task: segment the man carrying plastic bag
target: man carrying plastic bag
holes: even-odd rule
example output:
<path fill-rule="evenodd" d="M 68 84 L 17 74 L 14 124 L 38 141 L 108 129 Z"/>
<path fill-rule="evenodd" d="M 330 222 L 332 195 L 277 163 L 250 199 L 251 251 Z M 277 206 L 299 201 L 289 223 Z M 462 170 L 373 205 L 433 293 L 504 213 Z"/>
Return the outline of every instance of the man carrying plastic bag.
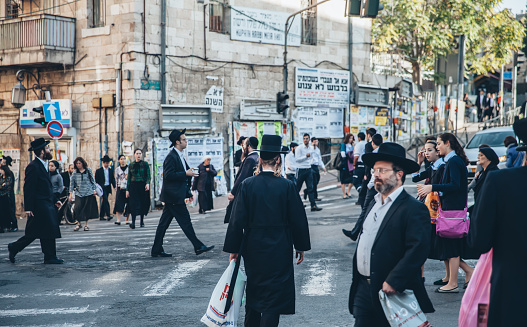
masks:
<path fill-rule="evenodd" d="M 295 314 L 295 294 L 293 256 L 293 246 L 296 251 L 297 265 L 303 261 L 304 252 L 311 249 L 307 218 L 302 202 L 293 182 L 281 177 L 281 137 L 274 135 L 263 135 L 258 168 L 255 176 L 244 179 L 234 201 L 223 250 L 231 254 L 229 259 L 238 259 L 238 253 L 242 255 L 247 276 L 245 327 L 278 327 L 280 314 Z"/>
<path fill-rule="evenodd" d="M 397 293 L 390 295 L 388 295 L 381 290 L 379 292 L 379 298 L 386 317 L 391 327 L 431 327 L 431 324 L 427 320 L 425 315 L 421 309 L 412 290 L 406 290 L 401 293 Z"/>
<path fill-rule="evenodd" d="M 242 271 L 238 271 L 232 298 L 232 304 L 229 311 L 225 314 L 225 309 L 229 290 L 233 274 L 235 270 L 235 260 L 232 260 L 218 282 L 214 290 L 205 315 L 201 318 L 201 322 L 210 327 L 227 326 L 231 326 L 235 327 L 237 321 L 246 283 L 246 276 Z"/>

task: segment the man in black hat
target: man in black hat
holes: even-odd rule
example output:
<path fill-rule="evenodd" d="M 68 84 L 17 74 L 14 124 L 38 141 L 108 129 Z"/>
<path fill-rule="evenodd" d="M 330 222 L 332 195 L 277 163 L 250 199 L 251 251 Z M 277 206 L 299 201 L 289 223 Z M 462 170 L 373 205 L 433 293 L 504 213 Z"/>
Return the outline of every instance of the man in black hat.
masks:
<path fill-rule="evenodd" d="M 237 142 L 237 146 L 238 145 L 242 147 L 236 151 L 234 157 L 234 167 L 240 167 L 240 166 L 242 162 L 242 153 L 243 155 L 245 145 L 244 142 L 246 138 L 245 136 L 240 136 L 240 137 Z"/>
<path fill-rule="evenodd" d="M 480 253 L 486 253 L 493 248 L 490 300 L 488 308 L 488 326 L 519 326 L 525 324 L 524 305 L 525 301 L 524 296 L 527 292 L 527 285 L 524 281 L 527 274 L 527 239 L 524 234 L 527 229 L 527 212 L 524 204 L 526 200 L 527 168 L 525 160 L 522 167 L 498 170 L 489 172 L 483 185 L 471 216 L 471 223 L 468 240 L 469 244 Z M 513 124 L 514 131 L 521 141 L 527 142 L 527 119 L 522 119 Z M 527 145 L 521 145 L 517 147 L 517 151 L 527 151 Z"/>
<path fill-rule="evenodd" d="M 186 129 L 181 130 L 173 130 L 169 136 L 169 138 L 172 143 L 170 147 L 175 147 L 169 153 L 166 158 L 163 165 L 163 182 L 160 197 L 160 201 L 165 203 L 164 209 L 157 228 L 154 243 L 151 250 L 151 257 L 171 257 L 173 254 L 166 253 L 163 248 L 163 239 L 168 228 L 173 218 L 175 218 L 184 233 L 193 245 L 196 255 L 209 251 L 215 246 L 206 246 L 198 239 L 193 228 L 188 210 L 185 203 L 186 197 L 193 201 L 193 196 L 191 192 L 191 185 L 192 177 L 198 176 L 188 165 L 184 157 L 183 151 L 187 146 L 187 140 L 185 134 Z"/>
<path fill-rule="evenodd" d="M 10 213 L 10 232 L 14 232 L 18 231 L 18 226 L 16 216 L 16 204 L 14 188 L 15 178 L 14 174 L 10 169 L 10 176 L 12 180 L 13 185 L 10 189 L 9 199 L 11 212 Z M 0 166 L 6 165 L 7 166 L 12 166 L 12 163 L 13 159 L 9 156 L 3 156 L 1 162 Z"/>
<path fill-rule="evenodd" d="M 263 134 L 257 175 L 246 179 L 241 183 L 234 201 L 232 214 L 226 234 L 223 251 L 230 254 L 230 260 L 238 258 L 238 254 L 242 254 L 247 278 L 245 327 L 278 327 L 280 314 L 295 314 L 295 304 L 294 266 L 291 254 L 294 248 L 298 265 L 304 260 L 304 252 L 311 249 L 308 223 L 301 199 L 293 183 L 280 175 L 281 159 L 281 136 Z"/>
<path fill-rule="evenodd" d="M 349 299 L 349 311 L 355 316 L 355 327 L 390 326 L 381 307 L 378 293 L 381 289 L 387 294 L 393 294 L 409 289 L 413 290 L 423 312 L 434 312 L 433 306 L 428 297 L 421 275 L 421 267 L 426 260 L 430 245 L 430 216 L 426 206 L 409 195 L 402 186 L 405 180 L 405 175 L 419 170 L 417 163 L 406 158 L 406 152 L 403 146 L 389 142 L 380 145 L 377 153 L 364 154 L 362 158 L 365 165 L 373 168 L 374 172 L 375 188 L 378 193 L 370 204 L 362 227 L 353 261 L 353 278 Z"/>
<path fill-rule="evenodd" d="M 232 209 L 232 203 L 238 191 L 240 185 L 245 179 L 254 175 L 254 172 L 258 163 L 258 159 L 259 157 L 257 151 L 259 140 L 255 137 L 250 137 L 245 140 L 246 144 L 246 155 L 244 160 L 243 160 L 231 191 L 228 195 L 229 204 L 226 210 L 226 214 L 224 219 L 224 223 L 228 223 Z"/>
<path fill-rule="evenodd" d="M 102 161 L 103 167 L 97 169 L 95 175 L 95 179 L 96 183 L 100 185 L 103 190 L 103 195 L 100 199 L 100 220 L 108 220 L 108 221 L 112 219 L 110 207 L 108 199 L 110 193 L 112 195 L 112 187 L 116 188 L 116 183 L 113 169 L 109 165 L 112 160 L 107 154 L 101 159 Z"/>
<path fill-rule="evenodd" d="M 40 138 L 31 142 L 31 147 L 28 151 L 33 151 L 36 158 L 25 168 L 24 195 L 24 207 L 28 218 L 25 231 L 25 235 L 15 242 L 8 244 L 9 260 L 14 264 L 16 254 L 22 250 L 36 239 L 40 239 L 45 264 L 61 264 L 65 261 L 56 257 L 56 244 L 55 239 L 61 237 L 61 235 L 54 205 L 60 208 L 61 202 L 55 196 L 53 192 L 52 185 L 48 169 L 48 160 L 53 159 L 48 144 L 50 142 Z"/>

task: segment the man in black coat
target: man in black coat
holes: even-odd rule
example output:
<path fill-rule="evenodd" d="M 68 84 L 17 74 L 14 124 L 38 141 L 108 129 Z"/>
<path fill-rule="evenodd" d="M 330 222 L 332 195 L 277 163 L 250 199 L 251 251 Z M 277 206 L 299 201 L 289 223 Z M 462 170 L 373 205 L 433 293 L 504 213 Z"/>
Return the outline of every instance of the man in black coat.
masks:
<path fill-rule="evenodd" d="M 63 180 L 64 189 L 61 195 L 61 197 L 64 197 L 69 195 L 69 190 L 71 179 L 71 177 L 74 171 L 74 166 L 73 164 L 69 164 L 68 166 L 68 170 L 63 172 L 60 174 Z"/>
<path fill-rule="evenodd" d="M 25 211 L 28 217 L 25 231 L 25 235 L 16 241 L 8 245 L 9 259 L 14 264 L 16 254 L 21 251 L 36 239 L 40 239 L 41 247 L 44 257 L 44 264 L 61 264 L 65 261 L 56 257 L 56 244 L 55 239 L 61 237 L 61 235 L 54 205 L 60 207 L 61 203 L 54 195 L 48 168 L 48 160 L 53 159 L 48 144 L 50 142 L 40 138 L 31 142 L 31 147 L 28 151 L 33 151 L 36 157 L 26 168 L 25 172 L 24 193 L 24 203 Z"/>
<path fill-rule="evenodd" d="M 485 96 L 485 92 L 484 90 L 480 90 L 480 94 L 477 96 L 476 101 L 477 113 L 478 117 L 478 121 L 482 121 L 483 116 L 485 109 L 487 106 L 488 100 L 487 102 L 487 97 Z"/>
<path fill-rule="evenodd" d="M 14 232 L 18 231 L 18 227 L 16 215 L 16 200 L 15 198 L 14 185 L 11 189 L 9 196 L 10 206 L 11 211 L 10 216 L 10 232 Z M 1 165 L 12 166 L 12 163 L 13 159 L 9 156 L 3 156 L 1 161 Z M 15 182 L 15 177 L 13 172 L 11 170 L 10 174 L 13 181 L 14 184 Z"/>
<path fill-rule="evenodd" d="M 525 326 L 524 304 L 527 291 L 527 285 L 524 281 L 527 274 L 527 240 L 524 235 L 527 228 L 527 215 L 525 207 L 527 178 L 527 165 L 522 167 L 505 169 L 490 172 L 487 176 L 477 202 L 471 216 L 471 223 L 468 240 L 470 245 L 477 251 L 484 254 L 493 248 L 493 254 L 490 298 L 487 327 L 504 326 Z M 527 119 L 523 119 L 516 122 L 513 126 L 515 134 L 523 141 L 527 142 Z M 527 151 L 527 146 L 518 146 L 517 151 Z"/>
<path fill-rule="evenodd" d="M 237 144 L 243 148 L 239 149 L 235 152 L 234 159 L 234 164 L 233 162 L 234 167 L 240 167 L 240 166 L 242 162 L 242 156 L 244 149 L 244 142 L 246 138 L 247 137 L 241 136 L 237 142 Z"/>
<path fill-rule="evenodd" d="M 389 295 L 409 289 L 413 290 L 423 312 L 434 312 L 433 307 L 428 297 L 421 275 L 421 267 L 426 260 L 430 245 L 430 218 L 428 209 L 424 204 L 409 196 L 402 186 L 406 175 L 420 169 L 416 162 L 406 159 L 406 150 L 396 143 L 387 142 L 380 145 L 377 153 L 371 153 L 363 155 L 363 162 L 374 169 L 375 189 L 379 192 L 370 204 L 359 238 L 353 261 L 353 278 L 349 298 L 349 311 L 355 316 L 355 327 L 390 326 L 381 306 L 378 294 L 380 290 Z"/>
<path fill-rule="evenodd" d="M 249 137 L 246 144 L 246 154 L 245 158 L 240 166 L 240 169 L 236 178 L 233 186 L 230 193 L 228 195 L 228 200 L 230 201 L 226 210 L 226 214 L 223 222 L 228 224 L 232 210 L 233 201 L 239 189 L 240 185 L 245 179 L 254 175 L 254 172 L 258 164 L 258 159 L 259 157 L 257 152 L 258 144 L 258 139 L 255 137 Z"/>
<path fill-rule="evenodd" d="M 364 170 L 364 177 L 362 181 L 361 190 L 358 197 L 357 204 L 361 205 L 362 208 L 364 208 L 365 201 L 368 189 L 367 185 L 370 180 L 371 176 L 371 168 L 365 165 Z M 373 152 L 372 138 L 376 133 L 376 128 L 368 128 L 366 131 L 366 139 L 365 150 L 365 154 Z"/>
<path fill-rule="evenodd" d="M 191 191 L 191 179 L 198 175 L 189 167 L 184 158 L 183 150 L 187 147 L 187 141 L 184 128 L 182 131 L 176 130 L 172 131 L 169 138 L 172 143 L 170 147 L 175 147 L 167 156 L 163 165 L 163 182 L 160 197 L 160 201 L 165 203 L 164 209 L 157 228 L 154 242 L 151 252 L 151 257 L 171 257 L 173 254 L 166 253 L 163 248 L 163 239 L 168 228 L 173 218 L 175 218 L 184 233 L 193 245 L 196 255 L 209 251 L 215 246 L 206 246 L 198 239 L 193 228 L 188 210 L 185 203 L 185 199 L 189 197 L 192 202 L 193 198 Z"/>
<path fill-rule="evenodd" d="M 225 239 L 223 251 L 231 253 L 230 260 L 238 258 L 238 254 L 242 253 L 247 278 L 245 327 L 278 327 L 280 314 L 295 314 L 294 268 L 292 255 L 294 247 L 298 265 L 304 260 L 304 252 L 311 249 L 307 217 L 297 190 L 293 182 L 282 177 L 277 173 L 281 158 L 281 137 L 276 135 L 263 135 L 262 140 L 260 161 L 262 165 L 258 175 L 245 179 L 241 184 L 234 201 L 232 214 Z"/>
<path fill-rule="evenodd" d="M 115 175 L 113 169 L 109 167 L 111 159 L 107 154 L 101 159 L 104 167 L 97 169 L 95 175 L 95 179 L 96 183 L 100 185 L 103 190 L 103 195 L 100 199 L 100 220 L 108 220 L 108 221 L 112 219 L 110 207 L 108 199 L 110 193 L 112 195 L 112 187 L 116 187 Z"/>

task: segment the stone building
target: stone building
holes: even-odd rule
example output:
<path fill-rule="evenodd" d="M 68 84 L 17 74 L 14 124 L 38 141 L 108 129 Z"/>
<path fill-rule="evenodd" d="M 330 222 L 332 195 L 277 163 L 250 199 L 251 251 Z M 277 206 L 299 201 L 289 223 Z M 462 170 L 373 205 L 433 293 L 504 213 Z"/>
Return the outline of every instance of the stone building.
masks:
<path fill-rule="evenodd" d="M 70 162 L 77 156 L 84 157 L 92 169 L 99 167 L 99 158 L 108 153 L 114 160 L 123 151 L 122 142 L 133 142 L 133 147 L 147 150 L 149 139 L 168 135 L 169 124 L 160 124 L 161 104 L 173 105 L 177 108 L 188 106 L 211 107 L 206 102 L 207 92 L 213 89 L 222 90 L 223 98 L 221 107 L 211 111 L 211 120 L 205 129 L 191 130 L 189 134 L 225 137 L 224 150 L 228 154 L 229 122 L 240 120 L 240 105 L 243 99 L 264 99 L 274 106 L 277 92 L 283 90 L 283 17 L 317 2 L 313 0 L 229 0 L 218 1 L 188 0 L 40 0 L 0 0 L 0 149 L 20 149 L 21 180 L 30 156 L 26 150 L 34 137 L 48 137 L 44 128 L 21 128 L 24 108 L 29 113 L 45 99 L 45 91 L 49 91 L 52 101 L 62 99 L 71 101 L 71 126 L 65 129 L 63 138 L 59 142 L 60 153 Z M 353 51 L 352 80 L 356 83 L 371 83 L 370 64 L 370 19 L 345 18 L 345 0 L 332 0 L 297 16 L 292 21 L 290 35 L 292 42 L 287 48 L 288 68 L 288 91 L 291 107 L 283 121 L 288 121 L 295 109 L 295 67 L 349 71 L 350 46 Z M 38 82 L 28 73 L 22 83 L 27 89 L 27 104 L 19 110 L 11 104 L 12 87 L 17 83 L 16 74 L 19 69 L 26 69 L 38 78 L 41 89 L 31 87 Z M 100 97 L 108 103 L 105 108 L 97 109 Z M 349 21 L 353 24 L 351 39 Z"/>

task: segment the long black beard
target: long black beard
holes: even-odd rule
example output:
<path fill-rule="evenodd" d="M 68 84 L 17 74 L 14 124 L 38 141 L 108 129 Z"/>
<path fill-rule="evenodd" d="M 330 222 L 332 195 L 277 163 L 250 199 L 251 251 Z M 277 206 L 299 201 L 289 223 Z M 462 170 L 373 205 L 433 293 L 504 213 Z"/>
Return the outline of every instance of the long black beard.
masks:
<path fill-rule="evenodd" d="M 42 160 L 49 160 L 53 159 L 53 157 L 51 153 L 49 152 L 45 152 L 44 155 L 44 159 Z"/>

